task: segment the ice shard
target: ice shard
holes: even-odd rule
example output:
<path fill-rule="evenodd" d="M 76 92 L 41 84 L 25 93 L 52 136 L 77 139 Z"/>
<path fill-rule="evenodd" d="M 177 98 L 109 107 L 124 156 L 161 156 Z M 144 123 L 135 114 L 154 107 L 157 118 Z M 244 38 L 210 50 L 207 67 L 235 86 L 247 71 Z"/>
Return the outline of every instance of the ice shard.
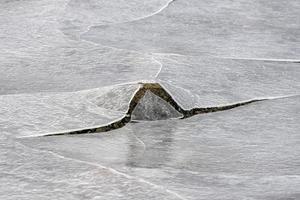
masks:
<path fill-rule="evenodd" d="M 135 120 L 149 120 L 147 121 L 160 120 L 174 118 L 178 118 L 182 116 L 182 114 L 181 114 L 165 101 L 159 97 L 149 91 L 146 91 L 145 95 L 143 97 L 139 102 L 135 108 L 132 113 L 132 119 Z"/>

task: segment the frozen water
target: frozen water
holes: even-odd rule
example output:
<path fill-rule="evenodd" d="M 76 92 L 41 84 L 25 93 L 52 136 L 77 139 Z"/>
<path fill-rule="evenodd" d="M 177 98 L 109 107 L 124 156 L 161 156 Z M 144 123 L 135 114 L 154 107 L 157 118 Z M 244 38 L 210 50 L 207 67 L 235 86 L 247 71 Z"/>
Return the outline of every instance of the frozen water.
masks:
<path fill-rule="evenodd" d="M 95 26 L 90 28 L 90 31 L 84 34 L 83 38 L 97 43 L 124 49 L 139 50 L 147 52 L 166 53 L 174 53 L 186 55 L 210 55 L 222 57 L 273 59 L 294 59 L 299 60 L 299 38 L 300 32 L 299 23 L 300 17 L 299 12 L 300 6 L 298 0 L 291 0 L 284 3 L 279 0 L 268 2 L 256 0 L 250 2 L 244 1 L 234 1 L 228 0 L 222 1 L 216 0 L 208 1 L 190 0 L 188 1 L 176 0 L 166 9 L 156 15 L 143 20 L 127 23 L 104 26 Z"/>
<path fill-rule="evenodd" d="M 157 186 L 158 191 L 163 188 L 178 194 L 184 199 L 299 199 L 300 177 L 299 159 L 300 153 L 300 140 L 299 129 L 300 109 L 299 104 L 300 96 L 252 104 L 245 107 L 228 111 L 196 116 L 188 119 L 146 122 L 130 124 L 123 128 L 106 134 L 100 134 L 89 136 L 80 136 L 36 138 L 23 140 L 22 143 L 31 147 L 61 155 L 69 159 L 80 160 L 95 165 L 99 164 L 114 169 L 131 177 L 142 180 L 146 180 Z"/>
<path fill-rule="evenodd" d="M 56 132 L 63 132 L 67 130 L 80 129 L 84 127 L 96 127 L 107 124 L 123 117 L 126 113 L 128 109 L 128 103 L 140 85 L 136 84 L 134 85 L 126 85 L 111 87 L 106 87 L 102 88 L 76 92 L 48 93 L 23 94 L 15 95 L 4 95 L 0 96 L 0 117 L 1 131 L 8 131 L 14 136 L 21 137 L 25 136 L 44 135 Z"/>
<path fill-rule="evenodd" d="M 29 148 L 19 143 L 6 139 L 4 145 L 2 139 L 0 142 L 0 164 L 1 168 L 0 177 L 1 199 L 13 200 L 16 199 L 29 199 L 36 200 L 43 199 L 47 200 L 58 199 L 64 200 L 85 199 L 145 199 L 163 199 L 177 200 L 176 196 L 158 189 L 144 181 L 138 179 L 116 171 L 110 168 L 101 165 L 68 158 L 52 152 L 33 148 Z"/>
<path fill-rule="evenodd" d="M 300 4 L 298 0 L 281 1 L 205 0 L 87 0 L 83 1 L 75 0 L 0 0 L 0 198 L 5 200 L 76 199 L 106 200 L 127 199 L 175 200 L 222 199 L 234 200 L 247 199 L 271 200 L 300 199 L 300 58 L 300 14 Z M 219 107 L 258 99 L 268 99 L 220 112 L 208 113 L 182 119 L 183 111 L 195 108 Z M 110 131 L 106 133 L 41 137 L 45 135 L 100 128 L 108 125 Z M 143 88 L 141 83 L 159 83 L 167 93 L 161 92 L 159 88 L 138 93 Z M 120 121 L 124 124 L 113 124 Z"/>
<path fill-rule="evenodd" d="M 209 107 L 219 105 L 225 105 L 248 100 L 280 96 L 300 94 L 300 63 L 265 61 L 241 60 L 210 58 L 187 57 L 177 56 L 160 56 L 159 61 L 163 63 L 163 67 L 158 77 L 158 79 L 182 106 L 189 109 L 193 107 Z"/>
<path fill-rule="evenodd" d="M 0 49 L 1 47 L 0 58 L 1 65 L 0 72 L 0 94 L 27 93 L 45 92 L 72 91 L 95 88 L 146 79 L 153 79 L 161 66 L 153 60 L 151 56 L 143 53 L 115 49 L 94 44 L 72 38 L 62 33 L 61 28 L 65 27 L 61 21 L 63 15 L 69 13 L 69 9 L 64 7 L 67 2 L 60 0 L 50 1 L 43 1 L 29 0 L 25 2 L 21 1 L 1 1 L 0 14 Z M 119 14 L 111 11 L 109 15 L 114 16 Z M 138 10 L 136 6 L 131 8 L 134 10 Z M 145 11 L 148 6 L 144 5 Z M 111 1 L 106 1 L 109 5 Z M 86 11 L 87 16 L 90 12 Z"/>
<path fill-rule="evenodd" d="M 61 29 L 66 35 L 73 37 L 79 37 L 83 33 L 89 31 L 91 26 L 100 25 L 107 25 L 139 20 L 146 18 L 152 15 L 165 7 L 169 0 L 153 0 L 149 1 L 133 0 L 128 1 L 122 0 L 113 0 L 107 1 L 99 0 L 101 1 L 93 0 L 80 1 L 78 0 L 70 0 L 66 5 L 65 12 L 61 15 L 59 19 L 62 24 Z"/>

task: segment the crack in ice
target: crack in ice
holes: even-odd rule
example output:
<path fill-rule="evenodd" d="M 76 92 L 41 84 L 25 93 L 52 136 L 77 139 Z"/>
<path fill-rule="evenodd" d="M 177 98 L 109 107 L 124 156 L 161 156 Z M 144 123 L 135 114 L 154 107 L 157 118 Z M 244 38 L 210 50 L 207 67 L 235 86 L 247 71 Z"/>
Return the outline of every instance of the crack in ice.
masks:
<path fill-rule="evenodd" d="M 157 59 L 152 56 L 152 60 L 157 63 L 158 63 L 160 67 L 158 71 L 155 76 L 155 79 L 158 78 L 159 75 L 162 70 L 163 66 L 163 64 L 157 60 Z"/>
<path fill-rule="evenodd" d="M 219 57 L 215 56 L 215 57 L 223 59 L 240 60 L 257 61 L 275 62 L 285 62 L 296 63 L 300 63 L 300 58 L 299 60 L 297 59 L 285 59 L 269 58 L 253 58 L 249 57 L 251 58 L 243 57 Z"/>
<path fill-rule="evenodd" d="M 300 95 L 298 94 L 282 96 L 268 97 L 263 97 L 246 100 L 245 101 L 233 102 L 230 104 L 219 105 L 214 107 L 196 107 L 189 109 L 185 109 L 178 104 L 168 91 L 162 87 L 159 83 L 153 83 L 147 82 L 149 83 L 141 83 L 140 88 L 136 90 L 135 94 L 132 97 L 129 103 L 127 112 L 123 117 L 118 120 L 112 122 L 102 126 L 94 127 L 86 127 L 78 130 L 66 130 L 62 132 L 46 133 L 39 136 L 56 136 L 60 135 L 83 134 L 88 134 L 95 133 L 106 132 L 122 128 L 132 121 L 132 114 L 135 108 L 138 104 L 141 99 L 143 98 L 147 91 L 149 91 L 153 93 L 164 100 L 172 107 L 178 112 L 183 115 L 177 119 L 183 119 L 191 117 L 195 115 L 201 114 L 205 114 L 215 112 L 219 112 L 228 110 L 236 108 L 257 102 L 269 100 L 279 99 L 292 97 Z"/>
<path fill-rule="evenodd" d="M 120 22 L 116 23 L 106 24 L 96 25 L 98 24 L 93 24 L 87 27 L 86 30 L 79 35 L 79 38 L 82 39 L 82 35 L 86 34 L 87 33 L 91 30 L 92 27 L 98 27 L 105 26 L 109 25 L 107 26 L 118 25 L 128 23 L 135 22 L 149 18 L 158 14 L 164 10 L 172 3 L 177 0 L 169 0 L 166 4 L 156 11 L 155 12 L 148 15 L 131 20 L 127 21 Z"/>
<path fill-rule="evenodd" d="M 143 147 L 143 153 L 146 149 L 146 145 L 140 138 L 136 136 L 137 135 L 132 132 L 131 134 L 135 137 L 138 142 L 139 140 L 140 145 L 141 143 Z"/>

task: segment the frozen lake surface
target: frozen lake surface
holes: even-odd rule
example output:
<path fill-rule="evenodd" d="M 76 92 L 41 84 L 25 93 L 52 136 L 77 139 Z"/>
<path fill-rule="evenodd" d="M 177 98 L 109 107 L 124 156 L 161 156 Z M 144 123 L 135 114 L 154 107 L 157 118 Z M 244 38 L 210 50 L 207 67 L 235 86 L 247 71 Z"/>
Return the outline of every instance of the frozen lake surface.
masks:
<path fill-rule="evenodd" d="M 225 200 L 293 200 L 300 199 L 300 4 L 298 0 L 279 1 L 241 0 L 226 1 L 182 0 L 52 0 L 14 0 L 8 1 L 0 0 L 0 199 L 11 200 L 29 200 L 51 199 L 72 200 L 76 199 L 111 200 L 123 199 L 176 200 Z"/>

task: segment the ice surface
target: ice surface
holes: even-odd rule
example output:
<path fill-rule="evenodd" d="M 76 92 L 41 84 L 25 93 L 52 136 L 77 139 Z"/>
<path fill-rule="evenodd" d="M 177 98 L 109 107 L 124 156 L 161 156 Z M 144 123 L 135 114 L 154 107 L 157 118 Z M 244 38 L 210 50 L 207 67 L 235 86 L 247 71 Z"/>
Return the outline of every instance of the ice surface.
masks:
<path fill-rule="evenodd" d="M 60 21 L 68 18 L 62 18 L 63 15 L 69 13 L 64 6 L 68 2 L 56 0 L 54 1 L 39 1 L 32 0 L 24 2 L 18 1 L 13 1 L 1 2 L 0 15 L 0 48 L 2 49 L 0 53 L 0 94 L 28 93 L 43 92 L 74 91 L 95 88 L 146 79 L 153 79 L 160 67 L 158 63 L 154 61 L 151 55 L 142 53 L 116 49 L 97 45 L 70 37 L 62 32 L 62 27 L 67 27 Z M 112 17 L 119 14 L 110 12 Z M 87 10 L 86 15 L 91 14 Z M 147 14 L 150 12 L 143 11 Z M 109 4 L 110 1 L 105 1 Z"/>
<path fill-rule="evenodd" d="M 284 3 L 280 0 L 276 0 L 271 2 L 256 0 L 250 2 L 244 1 L 233 1 L 229 0 L 221 1 L 217 0 L 207 1 L 192 0 L 186 1 L 178 0 L 170 4 L 169 7 L 156 15 L 136 22 L 104 26 L 95 26 L 90 28 L 90 31 L 83 35 L 84 39 L 101 44 L 124 49 L 139 50 L 148 52 L 165 53 L 174 53 L 186 55 L 210 55 L 223 57 L 248 58 L 287 59 L 295 59 L 299 60 L 299 38 L 300 32 L 299 23 L 300 17 L 299 12 L 300 6 L 298 0 L 290 0 Z"/>
<path fill-rule="evenodd" d="M 56 199 L 63 200 L 86 199 L 107 199 L 111 200 L 118 199 L 161 199 L 176 200 L 177 198 L 161 189 L 158 189 L 144 181 L 126 175 L 101 165 L 68 158 L 52 152 L 27 147 L 19 143 L 6 139 L 4 143 L 0 140 L 0 175 L 0 186 L 1 190 L 0 195 L 1 199 L 11 200 L 20 199 L 27 199 L 38 200 L 43 199 L 48 200 Z"/>
<path fill-rule="evenodd" d="M 300 27 L 299 0 L 280 1 L 206 0 L 59 0 L 15 0 L 5 1 L 1 0 L 0 6 L 0 199 L 10 200 L 71 199 L 111 200 L 124 199 L 171 200 L 226 199 L 230 200 L 251 199 L 267 200 L 300 199 L 300 103 Z M 185 119 L 174 119 L 182 116 L 175 109 L 174 102 L 184 109 L 216 107 L 265 98 L 269 100 L 253 103 L 220 112 L 198 115 Z M 107 126 L 118 120 L 132 117 L 133 121 L 122 127 L 114 127 L 107 133 L 45 137 L 40 136 Z M 173 103 L 148 91 L 141 99 L 135 97 L 141 87 L 142 83 L 159 83 L 171 96 Z M 128 113 L 135 99 L 139 99 L 133 113 Z"/>
<path fill-rule="evenodd" d="M 87 127 L 96 127 L 107 124 L 123 117 L 126 113 L 128 109 L 128 103 L 139 86 L 138 84 L 132 85 L 126 85 L 89 90 L 77 92 L 47 93 L 26 94 L 14 95 L 4 95 L 0 96 L 0 117 L 1 131 L 6 131 L 17 137 L 40 135 L 46 135 L 50 133 L 63 132 L 67 130 L 80 129 Z"/>
<path fill-rule="evenodd" d="M 220 105 L 226 105 L 251 99 L 256 99 L 281 96 L 300 94 L 300 63 L 265 61 L 239 60 L 212 58 L 185 57 L 184 56 L 172 56 L 161 56 L 155 59 L 163 63 L 163 67 L 157 78 L 162 84 L 184 108 L 189 109 L 195 107 L 210 107 Z"/>
<path fill-rule="evenodd" d="M 79 160 L 94 165 L 100 164 L 140 180 L 146 180 L 157 186 L 157 192 L 163 188 L 179 195 L 183 199 L 299 199 L 300 177 L 300 170 L 299 165 L 300 149 L 299 122 L 300 116 L 299 97 L 294 97 L 252 104 L 245 107 L 229 111 L 200 115 L 187 119 L 133 123 L 121 129 L 105 134 L 79 136 L 35 138 L 23 140 L 22 143 L 31 147 L 61 155 L 69 159 Z"/>
<path fill-rule="evenodd" d="M 81 34 L 88 31 L 91 26 L 100 25 L 107 25 L 139 20 L 146 18 L 152 15 L 165 7 L 169 0 L 153 0 L 149 1 L 133 0 L 128 1 L 122 0 L 112 0 L 108 1 L 100 0 L 101 1 L 93 0 L 88 0 L 84 1 L 76 0 L 69 0 L 66 5 L 65 11 L 60 17 L 62 25 L 61 29 L 66 35 L 74 37 L 80 37 Z"/>

